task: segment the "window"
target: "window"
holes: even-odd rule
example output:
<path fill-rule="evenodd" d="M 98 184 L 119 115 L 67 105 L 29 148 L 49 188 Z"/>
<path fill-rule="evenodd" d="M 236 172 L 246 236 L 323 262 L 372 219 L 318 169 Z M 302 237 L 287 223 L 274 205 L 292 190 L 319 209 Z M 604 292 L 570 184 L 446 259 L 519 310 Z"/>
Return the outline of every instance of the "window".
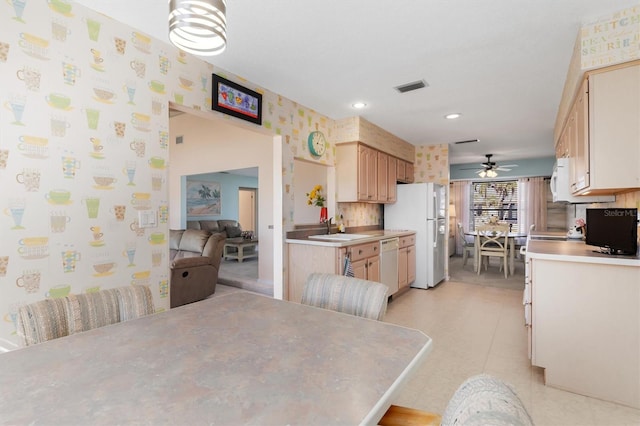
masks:
<path fill-rule="evenodd" d="M 492 216 L 497 217 L 499 221 L 509 223 L 517 228 L 518 220 L 518 182 L 514 180 L 510 181 L 493 181 L 473 182 L 471 194 L 471 224 L 474 231 L 477 226 L 488 222 Z"/>

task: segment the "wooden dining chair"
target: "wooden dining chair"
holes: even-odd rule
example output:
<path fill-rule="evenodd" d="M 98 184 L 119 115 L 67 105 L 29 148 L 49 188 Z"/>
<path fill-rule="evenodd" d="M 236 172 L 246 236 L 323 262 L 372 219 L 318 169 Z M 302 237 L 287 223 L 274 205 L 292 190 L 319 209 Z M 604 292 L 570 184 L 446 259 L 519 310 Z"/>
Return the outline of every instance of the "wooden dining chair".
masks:
<path fill-rule="evenodd" d="M 483 257 L 486 257 L 485 270 L 487 270 L 489 261 L 489 257 L 502 257 L 501 270 L 504 268 L 505 279 L 508 277 L 508 268 L 509 246 L 508 241 L 509 225 L 504 225 L 481 225 L 476 228 L 476 241 L 478 258 L 477 263 L 477 274 L 480 274 L 483 262 Z"/>
<path fill-rule="evenodd" d="M 465 233 L 462 224 L 458 222 L 457 224 L 458 234 L 458 238 L 463 250 L 463 266 L 466 266 L 466 262 L 470 253 L 473 257 L 475 250 L 475 242 L 469 242 L 465 236 Z M 474 264 L 476 260 L 474 255 Z"/>
<path fill-rule="evenodd" d="M 380 283 L 339 275 L 320 273 L 312 273 L 306 278 L 301 303 L 308 305 L 376 320 L 383 320 L 386 311 L 388 299 L 388 287 Z"/>

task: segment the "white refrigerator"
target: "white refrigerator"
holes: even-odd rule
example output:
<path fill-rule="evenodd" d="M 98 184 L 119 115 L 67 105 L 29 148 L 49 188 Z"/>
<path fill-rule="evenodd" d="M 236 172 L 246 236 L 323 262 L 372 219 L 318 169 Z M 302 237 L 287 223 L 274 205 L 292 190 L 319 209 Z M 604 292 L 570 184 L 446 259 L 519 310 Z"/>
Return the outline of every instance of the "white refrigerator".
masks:
<path fill-rule="evenodd" d="M 384 204 L 384 230 L 416 230 L 416 280 L 410 287 L 427 289 L 433 287 L 445 278 L 445 265 L 447 253 L 445 253 L 446 221 L 446 195 L 444 186 L 432 183 L 418 183 L 414 184 L 398 184 L 397 189 L 397 201 L 393 204 Z"/>

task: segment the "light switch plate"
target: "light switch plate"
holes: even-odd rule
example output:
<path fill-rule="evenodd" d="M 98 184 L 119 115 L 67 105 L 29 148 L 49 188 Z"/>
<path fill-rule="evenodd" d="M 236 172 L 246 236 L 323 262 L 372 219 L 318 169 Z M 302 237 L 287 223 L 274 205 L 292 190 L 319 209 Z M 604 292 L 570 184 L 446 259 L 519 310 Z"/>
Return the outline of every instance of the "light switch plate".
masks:
<path fill-rule="evenodd" d="M 138 220 L 140 228 L 152 228 L 157 227 L 157 214 L 155 210 L 138 210 Z"/>

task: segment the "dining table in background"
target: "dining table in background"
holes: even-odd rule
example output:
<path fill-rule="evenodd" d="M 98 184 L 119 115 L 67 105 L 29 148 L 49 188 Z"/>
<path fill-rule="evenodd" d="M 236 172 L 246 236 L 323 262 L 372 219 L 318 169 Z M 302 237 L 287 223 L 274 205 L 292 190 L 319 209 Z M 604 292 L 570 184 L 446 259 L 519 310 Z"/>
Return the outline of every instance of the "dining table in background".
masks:
<path fill-rule="evenodd" d="M 516 252 L 515 241 L 519 238 L 526 238 L 528 234 L 519 232 L 509 232 L 507 238 L 508 236 L 509 252 L 509 274 L 513 275 L 515 271 L 515 261 L 514 263 Z M 477 244 L 477 240 L 475 239 L 476 231 L 466 231 L 465 234 L 467 236 L 473 236 L 475 241 L 474 260 L 474 264 L 477 269 L 478 253 L 479 248 Z"/>
<path fill-rule="evenodd" d="M 432 340 L 421 332 L 396 325 L 285 301 L 247 292 L 234 292 L 145 317 L 53 340 L 0 355 L 0 424 L 278 424 L 333 425 L 377 424 L 399 391 L 420 366 L 431 350 Z"/>

